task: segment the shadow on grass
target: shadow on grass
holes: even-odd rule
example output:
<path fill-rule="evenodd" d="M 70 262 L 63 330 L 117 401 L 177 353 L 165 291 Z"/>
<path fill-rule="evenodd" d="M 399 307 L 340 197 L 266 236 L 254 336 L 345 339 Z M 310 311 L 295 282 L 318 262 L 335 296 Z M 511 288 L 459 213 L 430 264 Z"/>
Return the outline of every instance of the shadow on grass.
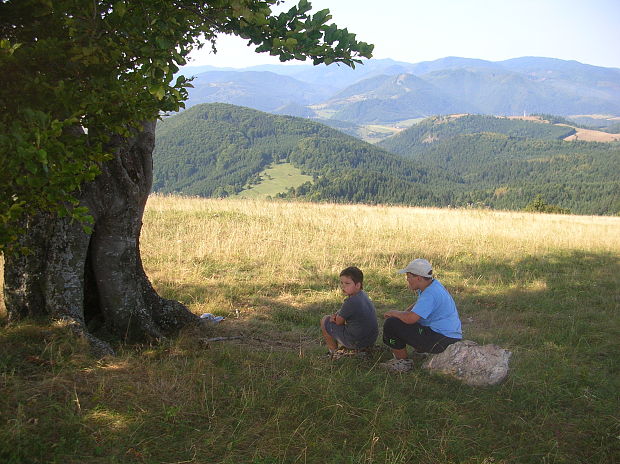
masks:
<path fill-rule="evenodd" d="M 573 251 L 564 253 L 553 253 L 543 257 L 533 256 L 525 257 L 512 263 L 481 260 L 472 265 L 453 265 L 452 270 L 458 275 L 455 279 L 463 282 L 477 275 L 473 288 L 457 286 L 455 294 L 462 318 L 466 324 L 471 321 L 470 330 L 488 340 L 495 333 L 497 342 L 506 342 L 516 345 L 530 346 L 550 342 L 559 345 L 594 345 L 600 341 L 607 347 L 616 340 L 619 327 L 620 291 L 620 257 L 607 253 L 590 253 Z"/>

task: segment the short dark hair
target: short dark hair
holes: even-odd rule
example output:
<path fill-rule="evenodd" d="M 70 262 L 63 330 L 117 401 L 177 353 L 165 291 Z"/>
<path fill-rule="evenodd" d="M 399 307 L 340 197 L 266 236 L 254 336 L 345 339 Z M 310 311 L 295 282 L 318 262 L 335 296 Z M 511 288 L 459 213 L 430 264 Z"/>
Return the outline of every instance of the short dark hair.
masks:
<path fill-rule="evenodd" d="M 359 283 L 363 286 L 363 277 L 364 279 L 363 273 L 360 269 L 354 266 L 350 266 L 340 272 L 340 277 L 345 276 L 350 277 L 353 281 L 355 283 Z"/>

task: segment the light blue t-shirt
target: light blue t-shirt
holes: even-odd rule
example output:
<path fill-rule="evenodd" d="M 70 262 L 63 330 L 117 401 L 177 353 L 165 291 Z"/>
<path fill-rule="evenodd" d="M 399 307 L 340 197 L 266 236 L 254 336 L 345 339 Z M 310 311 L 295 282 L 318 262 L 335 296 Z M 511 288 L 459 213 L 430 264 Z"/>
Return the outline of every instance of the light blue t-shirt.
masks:
<path fill-rule="evenodd" d="M 421 325 L 430 327 L 433 331 L 437 332 L 447 337 L 461 339 L 462 335 L 461 323 L 455 303 L 452 297 L 439 281 L 435 280 L 419 294 L 418 299 L 411 311 L 420 316 L 420 320 L 418 321 Z"/>

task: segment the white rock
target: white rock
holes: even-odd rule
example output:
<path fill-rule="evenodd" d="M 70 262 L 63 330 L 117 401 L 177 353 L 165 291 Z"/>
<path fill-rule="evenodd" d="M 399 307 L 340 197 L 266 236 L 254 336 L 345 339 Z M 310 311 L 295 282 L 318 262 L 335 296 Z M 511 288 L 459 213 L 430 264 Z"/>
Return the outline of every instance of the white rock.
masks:
<path fill-rule="evenodd" d="M 442 353 L 430 355 L 422 367 L 434 372 L 438 372 L 452 376 L 471 386 L 479 386 L 496 385 L 503 381 L 508 374 L 509 368 L 508 364 L 512 353 L 496 345 L 491 344 L 485 345 L 479 345 L 475 342 L 468 340 L 463 340 L 451 345 Z"/>

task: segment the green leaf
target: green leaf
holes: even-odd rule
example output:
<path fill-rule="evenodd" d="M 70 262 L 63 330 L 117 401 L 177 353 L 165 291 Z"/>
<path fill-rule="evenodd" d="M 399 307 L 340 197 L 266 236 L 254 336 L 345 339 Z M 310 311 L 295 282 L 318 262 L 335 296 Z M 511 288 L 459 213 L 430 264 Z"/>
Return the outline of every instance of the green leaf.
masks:
<path fill-rule="evenodd" d="M 285 42 L 285 45 L 288 50 L 293 50 L 298 43 L 298 42 L 296 39 L 292 38 L 287 38 Z"/>
<path fill-rule="evenodd" d="M 165 95 L 165 91 L 163 87 L 164 86 L 157 86 L 149 88 L 149 92 L 159 100 L 163 99 Z"/>
<path fill-rule="evenodd" d="M 165 50 L 169 50 L 167 49 L 171 48 L 171 44 L 167 39 L 159 37 L 157 37 L 156 40 L 156 42 L 159 48 Z"/>
<path fill-rule="evenodd" d="M 121 18 L 126 14 L 127 8 L 125 3 L 121 1 L 115 3 L 113 9 Z"/>
<path fill-rule="evenodd" d="M 41 149 L 37 150 L 37 155 L 38 159 L 42 164 L 46 165 L 47 163 L 47 153 L 45 150 Z"/>

